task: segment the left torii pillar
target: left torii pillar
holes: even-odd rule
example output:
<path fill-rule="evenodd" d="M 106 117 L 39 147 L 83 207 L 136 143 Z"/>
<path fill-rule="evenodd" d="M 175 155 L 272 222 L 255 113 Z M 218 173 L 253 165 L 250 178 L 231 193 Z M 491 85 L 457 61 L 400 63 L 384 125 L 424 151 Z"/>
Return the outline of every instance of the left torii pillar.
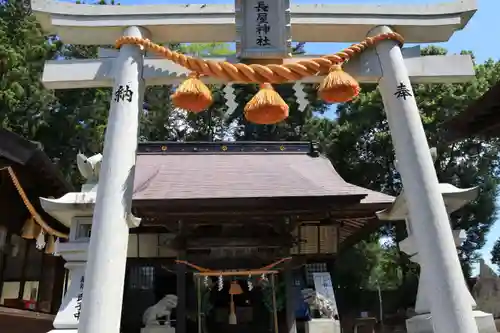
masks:
<path fill-rule="evenodd" d="M 92 225 L 92 232 L 89 246 L 83 299 L 84 299 L 78 333 L 119 333 L 120 329 L 129 229 L 127 218 L 131 212 L 138 131 L 139 113 L 142 107 L 144 90 L 144 83 L 142 78 L 144 53 L 140 47 L 135 45 L 123 45 L 115 61 L 114 72 L 114 85 L 104 144 L 103 156 L 99 184 Z M 147 30 L 139 27 L 127 27 L 122 35 L 149 38 Z"/>

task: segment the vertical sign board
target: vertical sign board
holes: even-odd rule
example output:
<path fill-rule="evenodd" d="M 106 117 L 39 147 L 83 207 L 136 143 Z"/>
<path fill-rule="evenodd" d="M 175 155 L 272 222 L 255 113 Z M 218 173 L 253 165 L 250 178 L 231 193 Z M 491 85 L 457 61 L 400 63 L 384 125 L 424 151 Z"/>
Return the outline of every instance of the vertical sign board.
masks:
<path fill-rule="evenodd" d="M 237 34 L 236 47 L 238 58 L 255 59 L 279 59 L 291 57 L 290 4 L 290 0 L 235 0 L 236 30 Z"/>
<path fill-rule="evenodd" d="M 75 309 L 74 316 L 79 322 L 81 311 L 83 297 L 84 283 L 84 276 L 81 276 L 80 280 L 79 291 L 77 295 L 76 303 L 74 307 Z"/>
<path fill-rule="evenodd" d="M 59 329 L 76 330 L 80 319 L 83 301 L 83 296 L 85 267 L 85 263 L 81 262 L 69 264 L 67 267 L 69 271 L 71 281 L 68 289 L 53 323 L 55 329 Z"/>
<path fill-rule="evenodd" d="M 332 284 L 331 276 L 329 272 L 314 272 L 313 277 L 315 289 L 318 294 L 320 294 L 330 301 L 331 301 L 334 306 L 334 313 L 338 315 L 338 311 Z"/>

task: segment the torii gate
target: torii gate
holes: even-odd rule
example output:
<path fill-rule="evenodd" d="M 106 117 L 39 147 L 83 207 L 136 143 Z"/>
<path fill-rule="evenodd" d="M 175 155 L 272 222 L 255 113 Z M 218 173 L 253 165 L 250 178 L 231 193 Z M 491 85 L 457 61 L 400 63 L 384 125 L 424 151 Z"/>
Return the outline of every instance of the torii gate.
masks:
<path fill-rule="evenodd" d="M 455 31 L 463 29 L 476 10 L 476 1 L 465 0 L 433 5 L 289 5 L 288 0 L 258 1 L 267 6 L 276 23 L 270 33 L 274 38 L 267 49 L 255 46 L 253 30 L 248 29 L 248 8 L 258 5 L 256 0 L 236 0 L 234 5 L 178 5 L 110 6 L 78 5 L 45 0 L 32 0 L 32 8 L 45 31 L 58 34 L 66 44 L 110 45 L 122 37 L 136 37 L 136 42 L 148 38 L 157 42 L 237 42 L 239 56 L 252 59 L 287 58 L 291 39 L 307 42 L 358 42 L 366 37 L 392 33 L 392 28 L 410 43 L 446 42 Z M 101 59 L 54 61 L 47 62 L 42 80 L 47 88 L 56 89 L 102 87 L 113 87 L 115 94 L 126 88 L 127 95 L 114 96 L 111 104 L 105 141 L 99 188 L 95 209 L 85 282 L 84 302 L 79 329 L 80 333 L 119 333 L 128 236 L 126 217 L 130 213 L 137 141 L 138 120 L 145 85 L 177 84 L 186 78 L 189 71 L 164 59 L 146 57 L 142 46 L 125 43 L 117 53 L 103 50 Z M 460 292 L 463 280 L 448 218 L 417 106 L 410 83 L 446 83 L 463 82 L 474 77 L 473 63 L 469 55 L 419 57 L 418 48 L 402 51 L 397 41 L 388 39 L 381 42 L 346 65 L 344 69 L 361 82 L 378 82 L 390 128 L 409 206 L 410 217 L 415 227 L 413 231 L 423 265 L 437 277 L 430 282 L 429 289 L 433 295 L 431 307 L 435 332 L 478 333 L 471 308 Z M 302 78 L 303 83 L 321 81 L 325 73 Z M 214 83 L 223 82 L 204 76 L 201 80 Z M 231 88 L 225 93 L 232 105 Z M 301 94 L 296 84 L 299 99 Z"/>

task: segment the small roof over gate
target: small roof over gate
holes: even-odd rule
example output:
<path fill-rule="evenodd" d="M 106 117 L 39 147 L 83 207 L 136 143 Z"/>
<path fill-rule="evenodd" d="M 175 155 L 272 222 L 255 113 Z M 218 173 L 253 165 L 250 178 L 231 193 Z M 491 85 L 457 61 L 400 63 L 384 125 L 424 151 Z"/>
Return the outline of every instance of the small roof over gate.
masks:
<path fill-rule="evenodd" d="M 358 196 L 361 203 L 372 204 L 392 203 L 394 198 L 390 196 L 347 183 L 340 176 L 327 158 L 319 154 L 314 144 L 298 142 L 284 142 L 182 143 L 145 143 L 139 145 L 135 177 L 134 194 L 134 201 L 149 200 L 207 199 L 248 198 Z"/>

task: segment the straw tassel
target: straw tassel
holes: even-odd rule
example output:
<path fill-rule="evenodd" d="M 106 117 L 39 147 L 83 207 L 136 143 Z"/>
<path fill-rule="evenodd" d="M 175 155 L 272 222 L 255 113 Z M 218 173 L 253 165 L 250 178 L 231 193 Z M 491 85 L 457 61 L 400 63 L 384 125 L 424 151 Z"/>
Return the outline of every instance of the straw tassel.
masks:
<path fill-rule="evenodd" d="M 172 97 L 174 105 L 180 108 L 196 113 L 206 110 L 213 102 L 211 91 L 199 78 L 199 73 L 191 73 L 188 78 L 178 87 Z"/>
<path fill-rule="evenodd" d="M 322 82 L 319 88 L 318 93 L 321 99 L 328 103 L 341 103 L 350 101 L 359 94 L 360 90 L 359 83 L 350 75 L 343 70 L 341 64 L 335 64 L 330 67 L 329 73 Z"/>
<path fill-rule="evenodd" d="M 48 254 L 54 254 L 55 252 L 55 238 L 53 235 L 49 235 L 48 238 L 47 243 L 45 247 L 45 253 Z"/>
<path fill-rule="evenodd" d="M 272 85 L 268 83 L 265 83 L 260 86 L 260 90 L 247 104 L 244 109 L 245 118 L 252 123 L 265 125 L 278 123 L 286 119 L 289 114 L 289 107 L 277 92 L 273 89 Z"/>
<path fill-rule="evenodd" d="M 237 281 L 232 281 L 230 286 L 229 293 L 229 294 L 234 295 L 238 295 L 243 293 L 243 291 L 240 285 Z"/>
<path fill-rule="evenodd" d="M 35 221 L 33 217 L 29 217 L 25 222 L 23 227 L 21 236 L 25 239 L 35 239 L 40 232 L 41 228 Z"/>

